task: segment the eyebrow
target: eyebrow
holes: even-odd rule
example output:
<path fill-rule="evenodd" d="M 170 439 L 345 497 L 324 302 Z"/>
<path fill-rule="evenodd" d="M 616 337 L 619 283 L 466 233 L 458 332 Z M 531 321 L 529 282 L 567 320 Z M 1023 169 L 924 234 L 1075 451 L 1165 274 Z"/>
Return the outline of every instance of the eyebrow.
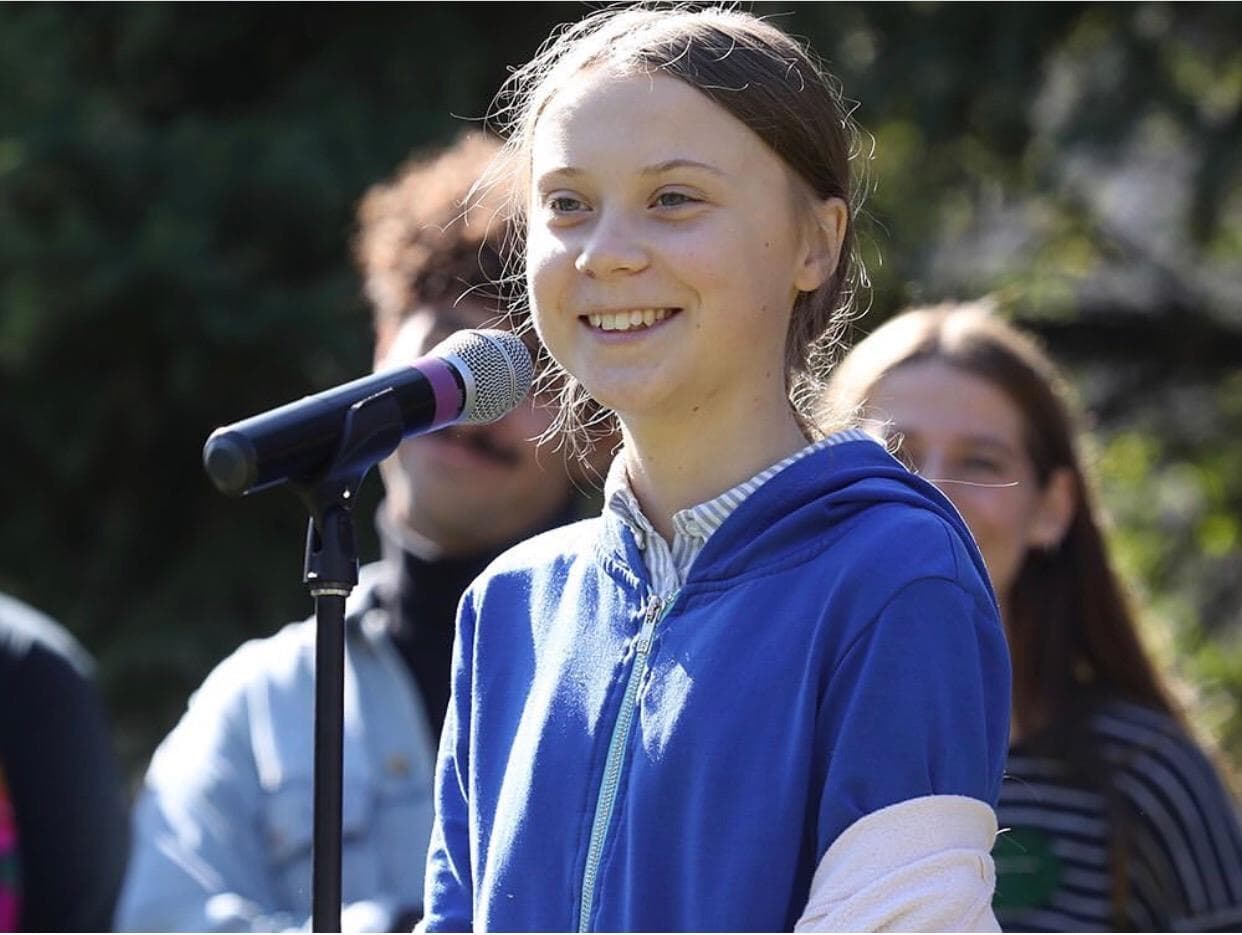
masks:
<path fill-rule="evenodd" d="M 723 177 L 726 173 L 719 168 L 710 164 L 687 158 L 675 158 L 647 166 L 640 170 L 639 174 L 643 176 L 654 176 L 677 169 L 697 169 L 718 176 Z M 572 166 L 566 166 L 544 172 L 539 181 L 555 176 L 561 176 L 575 178 L 587 175 L 586 170 Z"/>
<path fill-rule="evenodd" d="M 702 170 L 721 177 L 726 173 L 717 167 L 707 163 L 686 158 L 675 158 L 643 168 L 640 174 L 645 175 L 656 175 L 676 169 L 686 168 Z"/>

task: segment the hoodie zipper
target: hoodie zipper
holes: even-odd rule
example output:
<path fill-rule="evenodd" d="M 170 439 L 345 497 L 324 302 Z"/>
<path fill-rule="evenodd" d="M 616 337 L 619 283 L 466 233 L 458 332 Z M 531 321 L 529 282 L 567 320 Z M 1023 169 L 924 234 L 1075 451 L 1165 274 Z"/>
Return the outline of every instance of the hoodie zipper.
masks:
<path fill-rule="evenodd" d="M 665 599 L 653 597 L 647 607 L 635 645 L 635 656 L 610 741 L 605 767 L 599 790 L 584 873 L 577 931 L 587 932 L 607 828 L 610 822 L 637 701 L 638 690 L 647 668 L 653 633 L 656 626 L 664 617 L 675 599 L 675 594 Z"/>

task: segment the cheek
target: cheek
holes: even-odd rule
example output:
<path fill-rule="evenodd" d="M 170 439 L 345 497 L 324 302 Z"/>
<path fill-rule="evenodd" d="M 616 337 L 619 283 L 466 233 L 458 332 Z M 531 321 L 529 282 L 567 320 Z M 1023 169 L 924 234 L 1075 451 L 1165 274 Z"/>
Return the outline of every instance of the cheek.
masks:
<path fill-rule="evenodd" d="M 1004 538 L 1003 531 L 1006 524 L 996 499 L 990 492 L 973 488 L 966 485 L 946 484 L 940 488 L 955 505 L 975 537 L 981 544 L 985 541 L 993 542 L 998 538 Z"/>
<path fill-rule="evenodd" d="M 994 561 L 1001 560 L 1002 555 L 1007 563 L 1016 560 L 1025 550 L 1026 513 L 1023 502 L 1013 495 L 1014 491 L 993 491 L 979 490 L 960 495 L 954 501 L 980 544 L 986 551 L 993 553 L 987 557 Z"/>
<path fill-rule="evenodd" d="M 999 593 L 1008 589 L 1015 559 L 1015 545 L 1003 515 L 998 515 L 998 504 L 984 492 L 965 490 L 951 494 L 950 498 L 964 519 L 981 553 L 993 585 Z"/>
<path fill-rule="evenodd" d="M 567 273 L 572 267 L 565 245 L 546 230 L 534 228 L 529 235 L 526 247 L 526 277 L 533 310 L 536 315 L 550 307 L 563 284 Z"/>
<path fill-rule="evenodd" d="M 730 231 L 711 223 L 690 229 L 671 228 L 657 232 L 651 238 L 652 252 L 660 266 L 700 295 L 722 294 L 732 299 L 739 299 L 753 287 L 754 255 L 740 248 L 739 238 Z"/>

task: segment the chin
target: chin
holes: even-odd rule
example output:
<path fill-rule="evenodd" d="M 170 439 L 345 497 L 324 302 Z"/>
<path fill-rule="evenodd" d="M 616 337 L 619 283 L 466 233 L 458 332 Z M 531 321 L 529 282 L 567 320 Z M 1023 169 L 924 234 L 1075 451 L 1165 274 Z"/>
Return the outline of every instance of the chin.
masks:
<path fill-rule="evenodd" d="M 611 410 L 623 419 L 628 415 L 639 416 L 655 412 L 668 411 L 671 400 L 676 396 L 675 389 L 666 389 L 658 374 L 638 375 L 630 373 L 620 380 L 601 379 L 580 381 L 590 397 L 599 404 Z"/>

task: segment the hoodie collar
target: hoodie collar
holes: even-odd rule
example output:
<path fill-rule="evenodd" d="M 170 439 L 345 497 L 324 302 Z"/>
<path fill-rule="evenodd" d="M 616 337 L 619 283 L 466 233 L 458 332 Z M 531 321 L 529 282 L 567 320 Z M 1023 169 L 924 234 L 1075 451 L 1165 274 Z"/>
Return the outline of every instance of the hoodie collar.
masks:
<path fill-rule="evenodd" d="M 716 587 L 735 578 L 765 573 L 799 559 L 808 549 L 820 549 L 824 532 L 858 512 L 884 503 L 899 502 L 937 514 L 959 532 L 985 581 L 986 573 L 970 532 L 951 502 L 928 482 L 910 472 L 871 435 L 855 429 L 832 445 L 815 446 L 780 471 L 780 483 L 763 483 L 732 510 L 696 557 L 688 583 Z M 600 557 L 617 577 L 631 580 L 646 575 L 643 553 L 630 526 L 618 514 L 605 507 L 599 543 Z"/>
<path fill-rule="evenodd" d="M 629 481 L 624 451 L 613 461 L 606 480 L 604 492 L 605 513 L 610 513 L 625 526 L 641 554 L 653 588 L 658 594 L 670 594 L 683 584 L 692 565 L 711 537 L 746 500 L 768 481 L 790 466 L 824 448 L 850 441 L 866 440 L 870 437 L 860 429 L 847 429 L 818 440 L 715 497 L 702 503 L 677 511 L 673 516 L 674 540 L 667 543 L 644 513 Z"/>

